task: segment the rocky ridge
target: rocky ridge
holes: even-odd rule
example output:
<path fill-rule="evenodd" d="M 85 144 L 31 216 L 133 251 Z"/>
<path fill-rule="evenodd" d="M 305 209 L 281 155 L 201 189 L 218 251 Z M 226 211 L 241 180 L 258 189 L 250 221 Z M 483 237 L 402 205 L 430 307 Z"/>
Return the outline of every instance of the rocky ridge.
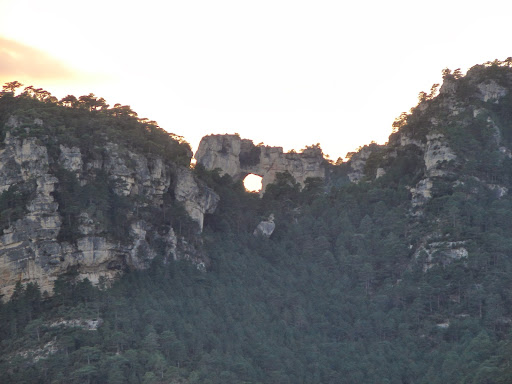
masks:
<path fill-rule="evenodd" d="M 265 190 L 266 186 L 274 181 L 277 173 L 288 172 L 303 186 L 307 178 L 325 178 L 326 172 L 325 161 L 321 149 L 317 146 L 312 146 L 305 149 L 300 153 L 291 152 L 285 153 L 282 147 L 262 146 L 264 145 L 255 146 L 251 140 L 242 139 L 237 135 L 211 135 L 203 137 L 195 154 L 198 163 L 203 165 L 208 170 L 220 169 L 221 174 L 227 174 L 236 180 L 242 180 L 249 174 L 254 174 L 262 177 L 262 194 Z"/>
<path fill-rule="evenodd" d="M 509 88 L 512 81 L 509 75 L 489 77 L 489 68 L 484 65 L 476 65 L 464 77 L 447 74 L 437 96 L 432 95 L 421 101 L 399 124 L 399 129 L 390 136 L 388 143 L 384 145 L 370 144 L 353 153 L 348 163 L 349 169 L 348 176 L 351 182 L 367 182 L 388 177 L 400 163 L 402 174 L 405 166 L 413 181 L 404 185 L 410 193 L 410 215 L 417 218 L 423 216 L 425 208 L 438 189 L 443 188 L 443 194 L 464 193 L 467 199 L 475 198 L 483 191 L 493 194 L 498 200 L 508 193 L 508 188 L 500 182 L 500 178 L 494 177 L 494 169 L 500 167 L 503 162 L 512 157 L 510 140 L 504 140 L 507 133 L 506 120 L 499 119 L 510 102 Z M 435 265 L 446 265 L 456 260 L 468 258 L 468 252 L 465 239 L 454 236 L 447 237 L 437 230 L 428 234 L 415 245 L 414 258 L 422 264 L 425 272 Z"/>

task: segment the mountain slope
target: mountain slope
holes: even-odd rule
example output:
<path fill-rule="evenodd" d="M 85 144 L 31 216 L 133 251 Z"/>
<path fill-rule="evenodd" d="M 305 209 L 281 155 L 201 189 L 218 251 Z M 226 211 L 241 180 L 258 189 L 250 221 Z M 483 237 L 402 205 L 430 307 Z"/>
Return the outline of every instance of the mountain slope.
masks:
<path fill-rule="evenodd" d="M 506 62 L 495 62 L 473 67 L 466 76 L 447 72 L 439 94 L 423 95 L 419 104 L 395 123 L 397 129 L 385 146 L 369 145 L 353 155 L 348 163 L 329 167 L 325 182 L 309 178 L 303 188 L 288 174 L 278 174 L 261 198 L 245 191 L 241 183 L 198 165 L 192 173 L 221 197 L 213 214 L 205 216 L 201 242 L 210 262 L 205 273 L 188 261 L 170 262 L 158 254 L 146 270 L 129 270 L 108 289 L 99 290 L 71 273 L 57 278 L 53 297 L 44 299 L 35 285 L 17 286 L 11 301 L 0 306 L 0 333 L 2 348 L 0 375 L 1 382 L 224 383 L 506 383 L 511 381 L 510 365 L 512 310 L 511 210 L 510 147 L 512 71 Z M 270 238 L 253 236 L 254 227 L 273 213 L 277 227 Z"/>

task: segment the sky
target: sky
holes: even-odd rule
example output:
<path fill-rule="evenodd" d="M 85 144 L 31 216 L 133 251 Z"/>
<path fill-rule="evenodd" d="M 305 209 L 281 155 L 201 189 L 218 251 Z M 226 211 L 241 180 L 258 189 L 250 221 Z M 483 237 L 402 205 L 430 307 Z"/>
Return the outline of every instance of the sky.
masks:
<path fill-rule="evenodd" d="M 372 141 L 386 143 L 394 118 L 416 105 L 419 91 L 429 91 L 432 84 L 441 82 L 441 71 L 445 68 L 466 70 L 476 64 L 512 56 L 509 27 L 511 2 L 491 0 L 485 2 L 448 0 L 439 1 L 393 0 L 384 1 L 218 0 L 145 1 L 95 0 L 80 2 L 65 0 L 0 0 L 0 83 L 16 80 L 45 89 L 60 98 L 70 94 L 77 96 L 93 93 L 113 104 L 129 105 L 141 116 L 157 121 L 164 129 L 184 137 L 195 149 L 201 137 L 208 134 L 237 133 L 258 143 L 299 150 L 317 142 L 333 160 Z"/>

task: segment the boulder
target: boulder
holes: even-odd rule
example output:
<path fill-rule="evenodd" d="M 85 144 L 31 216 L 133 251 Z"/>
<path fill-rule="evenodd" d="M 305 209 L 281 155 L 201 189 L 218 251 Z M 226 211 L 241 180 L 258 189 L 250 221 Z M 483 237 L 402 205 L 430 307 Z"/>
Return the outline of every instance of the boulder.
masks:
<path fill-rule="evenodd" d="M 261 221 L 256 228 L 253 233 L 254 236 L 259 237 L 261 236 L 269 238 L 272 234 L 275 229 L 274 217 L 275 216 L 271 215 L 270 216 L 266 221 Z"/>

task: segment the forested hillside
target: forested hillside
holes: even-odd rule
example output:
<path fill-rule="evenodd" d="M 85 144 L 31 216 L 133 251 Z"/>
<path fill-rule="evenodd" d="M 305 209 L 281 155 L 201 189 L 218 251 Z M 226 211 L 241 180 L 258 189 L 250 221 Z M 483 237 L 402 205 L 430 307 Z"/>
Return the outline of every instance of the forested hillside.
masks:
<path fill-rule="evenodd" d="M 96 287 L 71 268 L 57 278 L 52 295 L 44 294 L 36 283 L 17 284 L 11 299 L 0 305 L 0 383 L 461 383 L 510 383 L 512 379 L 512 240 L 512 166 L 512 69 L 509 60 L 476 65 L 466 75 L 445 69 L 443 86 L 421 93 L 418 105 L 398 118 L 388 144 L 363 146 L 347 163 L 329 164 L 326 180 L 309 178 L 303 188 L 288 174 L 279 174 L 274 184 L 268 185 L 263 196 L 245 191 L 242 182 L 198 164 L 193 170 L 194 177 L 221 197 L 214 213 L 205 215 L 201 235 L 177 207 L 173 212 L 192 228 L 181 233 L 209 261 L 198 269 L 197 260 L 168 258 L 163 248 L 157 248 L 146 269 L 128 268 L 111 284 L 102 279 Z M 48 114 L 47 120 L 67 108 L 86 122 L 99 116 L 101 108 L 58 105 L 66 102 L 39 100 L 37 95 L 16 96 L 6 90 L 0 100 L 1 124 L 6 125 L 10 115 Z M 135 129 L 128 145 L 150 148 L 178 163 L 187 157 L 183 145 L 151 124 L 148 130 Z M 8 229 L 23 207 L 24 191 L 7 191 L 0 196 L 2 226 Z M 277 227 L 270 237 L 253 235 L 254 228 L 273 213 Z M 123 121 L 108 111 L 108 127 L 119 140 L 125 140 Z M 89 140 L 63 128 L 57 131 L 86 150 Z M 73 230 L 75 212 L 69 210 L 67 241 L 78 241 L 82 233 Z M 110 206 L 114 218 L 118 208 L 131 221 L 136 210 Z M 178 221 L 167 217 L 161 226 L 179 227 Z M 169 194 L 169 209 L 181 205 Z M 118 229 L 109 227 L 115 237 Z"/>

